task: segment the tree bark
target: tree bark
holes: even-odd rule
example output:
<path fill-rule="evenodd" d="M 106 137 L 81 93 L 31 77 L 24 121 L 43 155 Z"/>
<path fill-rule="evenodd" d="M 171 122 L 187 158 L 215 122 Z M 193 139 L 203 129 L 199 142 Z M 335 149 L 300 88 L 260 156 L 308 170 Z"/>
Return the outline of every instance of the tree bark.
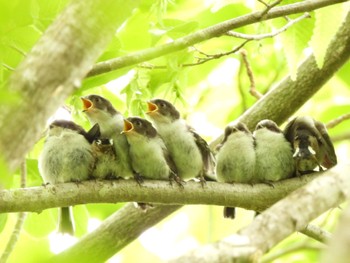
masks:
<path fill-rule="evenodd" d="M 192 251 L 177 259 L 171 262 L 193 262 L 210 263 L 218 262 L 222 263 L 229 262 L 258 262 L 262 255 L 285 238 L 294 232 L 305 229 L 308 223 L 323 213 L 332 208 L 336 207 L 350 197 L 350 178 L 347 171 L 350 169 L 350 164 L 339 165 L 325 172 L 324 176 L 318 177 L 305 186 L 295 191 L 285 198 L 281 200 L 255 218 L 252 223 L 237 234 L 222 241 Z M 330 262 L 346 262 L 334 260 L 333 256 Z M 348 246 L 339 246 L 348 249 Z"/>
<path fill-rule="evenodd" d="M 73 91 L 74 89 L 79 87 L 82 80 L 109 42 L 117 28 L 130 16 L 131 12 L 138 2 L 137 0 L 80 0 L 72 1 L 47 30 L 25 59 L 11 76 L 8 86 L 9 91 L 19 95 L 20 99 L 12 107 L 5 106 L 1 107 L 0 128 L 0 152 L 11 172 L 15 169 L 23 159 L 25 155 L 33 146 L 44 129 L 46 121 Z"/>
<path fill-rule="evenodd" d="M 264 210 L 285 196 L 316 178 L 322 175 L 322 173 L 314 173 L 300 178 L 296 178 L 275 182 L 273 189 L 270 185 L 262 184 L 257 184 L 253 185 L 245 184 L 231 184 L 212 182 L 207 182 L 204 188 L 198 182 L 187 182 L 183 190 L 176 185 L 171 187 L 167 181 L 146 180 L 141 187 L 132 180 L 104 181 L 85 181 L 78 184 L 74 183 L 68 183 L 36 187 L 5 190 L 0 191 L 0 213 L 15 212 L 41 212 L 42 210 L 57 207 L 64 207 L 81 204 L 94 203 L 140 202 L 173 205 L 198 204 L 241 207 L 247 209 L 258 211 Z"/>

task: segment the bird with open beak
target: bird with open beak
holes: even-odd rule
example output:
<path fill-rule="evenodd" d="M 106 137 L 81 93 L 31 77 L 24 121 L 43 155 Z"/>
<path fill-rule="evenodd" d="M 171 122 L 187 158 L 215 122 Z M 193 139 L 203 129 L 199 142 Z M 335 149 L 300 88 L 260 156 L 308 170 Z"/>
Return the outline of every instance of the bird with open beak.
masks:
<path fill-rule="evenodd" d="M 256 176 L 255 180 L 259 182 L 270 183 L 293 177 L 295 172 L 295 167 L 293 157 L 293 153 L 291 145 L 285 138 L 283 133 L 274 121 L 270 120 L 261 120 L 256 126 L 253 136 L 254 136 L 256 145 L 255 149 L 256 157 L 256 164 L 255 166 Z"/>
<path fill-rule="evenodd" d="M 161 137 L 158 135 L 157 131 L 150 122 L 145 119 L 138 117 L 130 117 L 124 120 L 124 127 L 123 134 L 125 134 L 130 146 L 130 155 L 134 171 L 138 173 L 142 178 L 164 180 L 176 181 L 181 187 L 183 182 L 176 174 L 176 168 Z"/>
<path fill-rule="evenodd" d="M 185 120 L 181 119 L 178 110 L 168 101 L 161 99 L 153 99 L 147 102 L 148 106 L 147 114 L 151 119 L 163 140 L 173 159 L 177 169 L 178 175 L 181 179 L 186 180 L 193 178 L 200 178 L 202 185 L 205 183 L 204 176 L 214 174 L 215 161 L 213 156 L 206 141 L 202 138 L 191 128 L 186 124 Z"/>
<path fill-rule="evenodd" d="M 337 164 L 337 159 L 333 144 L 329 136 L 326 128 L 324 124 L 308 116 L 300 116 L 293 119 L 288 123 L 284 130 L 285 137 L 292 144 L 296 168 L 298 176 L 312 172 L 318 167 L 320 172 L 324 167 L 328 169 Z"/>
<path fill-rule="evenodd" d="M 255 172 L 255 165 L 256 161 L 254 145 L 254 139 L 252 134 L 244 123 L 239 122 L 228 125 L 225 129 L 224 137 L 221 143 L 217 147 L 217 151 L 216 158 L 217 162 L 216 169 L 217 181 L 227 183 L 251 183 L 255 182 L 254 178 Z M 224 217 L 234 219 L 235 217 L 235 207 L 224 207 Z"/>
<path fill-rule="evenodd" d="M 98 125 L 95 125 L 88 133 L 80 126 L 71 121 L 61 120 L 56 120 L 50 124 L 47 138 L 46 138 L 43 149 L 38 160 L 39 171 L 45 183 L 56 184 L 68 182 L 78 182 L 89 179 L 94 166 L 94 158 L 91 143 L 95 138 L 99 136 L 99 132 Z M 74 234 L 74 224 L 71 216 L 71 212 L 69 207 L 60 208 L 59 228 L 59 232 L 64 233 Z"/>
<path fill-rule="evenodd" d="M 113 107 L 110 101 L 98 95 L 92 94 L 81 98 L 83 105 L 83 111 L 87 116 L 91 124 L 99 123 L 101 133 L 101 138 L 107 139 L 111 138 L 115 153 L 115 162 L 102 162 L 107 166 L 113 166 L 105 169 L 113 170 L 115 175 L 127 179 L 133 176 L 140 184 L 139 178 L 134 176 L 134 174 L 131 165 L 129 153 L 129 146 L 124 134 L 121 134 L 124 126 L 124 118 L 122 114 Z"/>

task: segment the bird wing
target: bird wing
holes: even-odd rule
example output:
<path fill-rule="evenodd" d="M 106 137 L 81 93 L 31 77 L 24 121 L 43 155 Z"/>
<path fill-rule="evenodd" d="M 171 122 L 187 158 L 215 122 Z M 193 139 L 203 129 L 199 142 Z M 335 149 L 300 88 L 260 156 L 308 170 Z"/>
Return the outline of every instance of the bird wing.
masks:
<path fill-rule="evenodd" d="M 198 134 L 191 128 L 189 128 L 189 131 L 193 134 L 195 141 L 195 142 L 201 153 L 204 165 L 204 169 L 207 174 L 208 175 L 209 175 L 213 173 L 215 168 L 215 158 L 209 147 L 208 143 Z"/>
<path fill-rule="evenodd" d="M 83 134 L 86 139 L 91 143 L 96 139 L 100 137 L 101 136 L 100 127 L 98 123 L 96 123 L 89 131 L 84 134 Z"/>
<path fill-rule="evenodd" d="M 334 147 L 326 128 L 324 124 L 318 121 L 315 121 L 315 126 L 318 131 L 320 135 L 319 139 L 325 150 L 325 155 L 326 155 L 322 164 L 325 168 L 330 168 L 337 164 L 337 159 Z"/>

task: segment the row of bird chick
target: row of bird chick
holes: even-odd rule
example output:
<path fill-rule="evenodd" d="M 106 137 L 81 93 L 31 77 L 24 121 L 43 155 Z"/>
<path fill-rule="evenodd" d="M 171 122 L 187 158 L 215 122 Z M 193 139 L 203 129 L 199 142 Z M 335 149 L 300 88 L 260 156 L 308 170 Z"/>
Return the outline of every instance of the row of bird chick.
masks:
<path fill-rule="evenodd" d="M 110 101 L 98 95 L 90 95 L 82 98 L 84 112 L 93 126 L 88 132 L 78 125 L 69 121 L 58 120 L 52 123 L 42 152 L 39 158 L 39 170 L 45 182 L 53 184 L 66 182 L 87 180 L 91 177 L 101 179 L 120 177 L 127 179 L 134 177 L 138 183 L 142 183 L 143 178 L 176 181 L 181 187 L 185 181 L 195 177 L 204 184 L 206 176 L 216 174 L 218 182 L 256 183 L 261 182 L 271 182 L 291 177 L 295 174 L 295 166 L 298 173 L 304 173 L 312 170 L 317 166 L 323 165 L 327 168 L 335 164 L 336 160 L 333 146 L 325 128 L 311 118 L 305 117 L 296 118 L 288 124 L 284 135 L 273 121 L 265 120 L 260 122 L 252 135 L 243 123 L 230 124 L 225 130 L 224 139 L 217 149 L 216 160 L 207 143 L 180 117 L 180 113 L 170 102 L 160 99 L 154 99 L 147 102 L 148 107 L 147 114 L 152 122 L 139 117 L 124 118 L 121 113 L 114 108 Z M 64 208 L 61 215 L 61 231 L 70 233 L 70 227 L 68 221 L 69 212 Z M 318 153 L 326 147 L 325 155 L 321 158 Z"/>
<path fill-rule="evenodd" d="M 82 181 L 90 178 L 103 179 L 119 177 L 126 179 L 133 178 L 141 185 L 143 178 L 174 181 L 183 188 L 184 181 L 196 177 L 204 184 L 206 174 L 214 174 L 215 160 L 206 141 L 191 129 L 180 116 L 179 112 L 170 102 L 159 99 L 149 100 L 148 105 L 148 114 L 154 125 L 146 119 L 135 117 L 124 118 L 121 113 L 114 108 L 110 101 L 98 95 L 90 95 L 81 98 L 83 103 L 83 111 L 93 126 L 88 132 L 74 122 L 63 120 L 57 120 L 50 124 L 48 134 L 42 152 L 39 157 L 39 171 L 45 183 L 55 184 L 74 181 Z M 59 231 L 72 234 L 74 230 L 70 212 L 68 208 L 62 208 L 60 214 Z"/>
<path fill-rule="evenodd" d="M 326 127 L 321 122 L 317 121 L 310 117 L 304 116 L 295 118 L 289 122 L 283 132 L 276 123 L 270 120 L 263 120 L 258 123 L 252 134 L 244 123 L 238 122 L 228 125 L 225 130 L 224 137 L 221 143 L 217 148 L 216 161 L 217 159 L 216 171 L 217 181 L 228 183 L 265 183 L 273 185 L 272 183 L 277 181 L 312 172 L 317 166 L 321 172 L 322 167 L 329 168 L 336 164 L 337 160 L 333 145 L 328 134 Z M 235 218 L 235 209 L 231 207 L 224 207 L 224 217 L 231 218 Z"/>

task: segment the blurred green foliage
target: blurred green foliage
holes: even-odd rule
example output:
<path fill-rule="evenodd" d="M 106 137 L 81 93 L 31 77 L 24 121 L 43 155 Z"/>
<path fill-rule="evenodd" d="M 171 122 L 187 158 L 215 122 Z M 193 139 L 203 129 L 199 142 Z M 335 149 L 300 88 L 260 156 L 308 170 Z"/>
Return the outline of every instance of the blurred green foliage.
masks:
<path fill-rule="evenodd" d="M 191 124 L 209 141 L 221 133 L 227 123 L 235 119 L 257 101 L 249 93 L 249 81 L 239 53 L 221 57 L 199 65 L 186 67 L 182 65 L 198 62 L 198 58 L 231 51 L 245 40 L 222 36 L 198 44 L 183 50 L 157 58 L 137 66 L 124 68 L 100 75 L 85 79 L 82 85 L 65 103 L 73 119 L 86 128 L 91 127 L 81 111 L 80 96 L 95 93 L 110 99 L 115 107 L 126 115 L 144 115 L 145 101 L 153 97 L 162 97 L 174 102 Z M 220 22 L 264 8 L 258 1 L 153 0 L 142 1 L 140 7 L 116 33 L 113 39 L 97 61 L 103 61 L 164 44 Z M 276 37 L 250 42 L 244 46 L 254 75 L 257 89 L 264 94 L 288 74 L 295 76 L 297 65 L 313 50 L 321 67 L 329 42 L 341 23 L 348 6 L 340 4 L 311 13 L 311 18 L 303 20 Z M 151 230 L 121 252 L 110 262 L 137 262 L 141 258 L 146 262 L 160 262 L 180 254 L 197 245 L 215 241 L 234 233 L 252 220 L 253 213 L 239 209 L 237 219 L 233 221 L 222 219 L 222 207 L 200 206 L 187 206 Z M 17 97 L 7 90 L 6 84 L 12 72 L 26 56 L 46 29 L 67 4 L 68 0 L 16 0 L 10 1 L 0 0 L 0 105 L 13 105 Z M 8 262 L 43 262 L 53 254 L 50 249 L 49 234 L 56 229 L 57 209 L 50 209 L 37 214 L 29 214 L 17 245 Z M 348 62 L 321 90 L 298 111 L 298 115 L 310 115 L 326 123 L 350 111 L 350 66 Z M 88 232 L 90 219 L 103 220 L 120 208 L 124 204 L 90 204 L 73 208 L 78 238 Z M 38 186 L 43 184 L 37 168 L 37 159 L 44 143 L 42 138 L 27 156 L 27 186 Z M 336 140 L 336 148 L 340 162 L 350 158 L 348 121 L 329 130 L 332 137 L 342 136 L 347 139 Z M 255 35 L 273 32 L 288 23 L 284 17 L 239 28 L 237 32 Z M 319 250 L 309 249 L 305 246 L 273 262 L 318 262 Z M 16 214 L 0 215 L 0 252 L 4 249 L 16 221 Z M 0 188 L 20 187 L 20 171 L 9 177 L 4 164 L 0 160 Z M 271 253 L 285 250 L 292 244 L 314 242 L 296 233 L 276 247 Z M 333 211 L 322 225 L 327 229 L 334 228 L 339 211 Z M 299 1 L 283 1 L 284 5 Z M 289 18 L 295 18 L 300 15 L 294 15 Z"/>

